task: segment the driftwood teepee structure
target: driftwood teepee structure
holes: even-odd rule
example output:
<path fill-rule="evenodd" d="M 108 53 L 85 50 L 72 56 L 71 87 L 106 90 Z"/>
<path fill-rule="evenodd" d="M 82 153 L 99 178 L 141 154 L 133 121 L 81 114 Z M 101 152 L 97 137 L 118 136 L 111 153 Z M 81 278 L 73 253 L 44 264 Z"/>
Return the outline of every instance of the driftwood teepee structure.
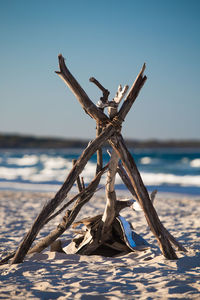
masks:
<path fill-rule="evenodd" d="M 124 250 L 124 246 L 118 242 L 113 243 L 113 230 L 119 233 L 117 227 L 120 223 L 119 214 L 120 210 L 134 203 L 131 201 L 118 201 L 116 195 L 114 185 L 116 172 L 118 172 L 127 187 L 142 208 L 148 224 L 152 232 L 155 236 L 158 242 L 160 249 L 165 257 L 169 259 L 177 259 L 177 256 L 172 246 L 173 245 L 179 250 L 185 251 L 184 247 L 178 243 L 162 224 L 157 214 L 135 163 L 134 159 L 127 148 L 121 133 L 122 124 L 145 82 L 147 78 L 144 76 L 145 64 L 142 68 L 118 112 L 118 106 L 127 91 L 128 85 L 122 89 L 120 85 L 116 95 L 112 101 L 108 101 L 109 91 L 102 86 L 94 77 L 89 79 L 104 93 L 97 105 L 93 103 L 79 84 L 67 68 L 63 56 L 58 55 L 60 71 L 56 72 L 72 91 L 87 114 L 96 121 L 96 138 L 90 142 L 78 160 L 74 162 L 73 166 L 65 181 L 60 189 L 56 194 L 42 209 L 29 231 L 26 235 L 13 256 L 12 264 L 22 262 L 27 253 L 40 252 L 55 241 L 65 230 L 71 226 L 83 205 L 89 201 L 97 189 L 102 175 L 107 171 L 106 197 L 106 205 L 103 214 L 95 217 L 82 220 L 81 222 L 87 226 L 87 230 L 76 239 L 77 253 L 84 254 L 92 254 L 103 245 L 108 245 L 115 249 Z M 57 228 L 31 248 L 32 244 L 42 227 L 65 209 L 74 202 L 72 209 L 66 211 L 65 215 Z M 84 182 L 80 180 L 80 175 L 90 158 L 97 151 L 97 160 L 96 175 L 89 185 L 85 187 Z M 113 149 L 111 155 L 109 165 L 103 166 L 101 147 L 107 141 Z M 55 212 L 65 199 L 76 181 L 80 192 Z M 104 107 L 108 107 L 108 116 L 104 112 Z"/>

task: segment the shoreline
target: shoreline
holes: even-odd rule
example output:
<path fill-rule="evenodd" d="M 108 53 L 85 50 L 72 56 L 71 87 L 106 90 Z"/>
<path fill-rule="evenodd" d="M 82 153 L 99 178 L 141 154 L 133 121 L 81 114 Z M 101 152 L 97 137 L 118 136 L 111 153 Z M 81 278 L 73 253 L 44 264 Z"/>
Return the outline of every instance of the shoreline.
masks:
<path fill-rule="evenodd" d="M 0 192 L 7 191 L 20 192 L 41 193 L 48 193 L 50 192 L 55 193 L 61 188 L 62 184 L 54 184 L 46 183 L 48 184 L 40 183 L 35 184 L 33 183 L 28 183 L 10 182 L 0 181 Z M 185 196 L 193 198 L 200 198 L 200 193 L 198 188 L 192 187 L 188 188 L 187 186 L 186 188 L 180 187 L 167 187 L 163 188 L 162 186 L 158 187 L 156 186 L 146 186 L 147 189 L 150 194 L 153 190 L 157 190 L 157 195 L 169 195 L 167 194 L 177 197 L 181 196 Z M 115 188 L 117 192 L 117 193 L 130 194 L 127 188 L 126 187 L 122 188 L 121 185 L 116 185 Z M 71 188 L 72 193 L 77 193 L 77 189 L 75 185 Z M 102 190 L 98 191 L 105 195 L 105 193 L 104 189 L 105 189 L 104 185 L 102 183 Z"/>
<path fill-rule="evenodd" d="M 70 138 L 49 136 L 43 136 L 27 135 L 12 133 L 0 133 L 0 150 L 11 149 L 58 149 L 81 148 L 85 148 L 90 140 L 85 138 Z M 162 148 L 167 148 L 171 149 L 178 148 L 186 148 L 190 149 L 193 148 L 200 149 L 200 139 L 165 139 L 165 140 L 153 138 L 141 140 L 139 139 L 125 138 L 126 143 L 128 147 L 141 148 L 139 149 L 150 148 L 155 148 L 153 149 Z"/>

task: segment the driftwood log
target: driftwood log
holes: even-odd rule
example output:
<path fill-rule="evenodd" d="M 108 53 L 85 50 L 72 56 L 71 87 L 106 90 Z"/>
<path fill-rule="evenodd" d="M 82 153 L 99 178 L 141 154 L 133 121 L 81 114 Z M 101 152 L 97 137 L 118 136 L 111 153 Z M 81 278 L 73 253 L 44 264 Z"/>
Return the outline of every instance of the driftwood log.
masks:
<path fill-rule="evenodd" d="M 34 222 L 31 228 L 24 238 L 17 250 L 11 263 L 21 263 L 28 252 L 29 253 L 42 250 L 53 242 L 72 224 L 81 208 L 86 203 L 90 200 L 97 188 L 102 175 L 108 166 L 106 190 L 106 206 L 103 214 L 97 219 L 95 235 L 93 235 L 90 243 L 86 244 L 82 253 L 89 254 L 100 245 L 107 242 L 110 237 L 112 231 L 111 229 L 116 216 L 120 212 L 119 206 L 129 206 L 131 202 L 122 204 L 117 201 L 114 185 L 116 172 L 118 172 L 125 184 L 136 199 L 143 210 L 150 229 L 157 239 L 160 248 L 164 256 L 169 259 L 177 259 L 177 256 L 172 246 L 172 244 L 180 250 L 185 251 L 184 247 L 178 243 L 162 224 L 158 216 L 135 163 L 134 159 L 127 148 L 121 133 L 122 124 L 137 97 L 147 78 L 144 74 L 145 68 L 144 64 L 120 109 L 118 111 L 118 106 L 127 90 L 127 85 L 123 89 L 119 87 L 116 95 L 112 101 L 108 101 L 109 91 L 102 86 L 94 77 L 89 80 L 98 86 L 103 94 L 97 105 L 94 104 L 68 69 L 65 64 L 64 57 L 60 54 L 58 57 L 60 70 L 56 72 L 71 90 L 87 114 L 96 121 L 96 138 L 90 142 L 80 157 L 75 163 L 62 186 L 52 199 L 45 205 Z M 62 203 L 66 198 L 73 185 L 76 181 L 79 189 L 79 193 L 71 203 L 76 200 L 72 209 L 67 211 L 63 219 L 56 229 L 31 249 L 32 244 L 42 227 L 53 217 L 67 207 L 67 203 L 62 210 L 55 211 Z M 89 186 L 86 188 L 80 179 L 80 175 L 90 158 L 97 151 L 97 165 L 96 176 Z M 109 143 L 113 149 L 109 165 L 103 168 L 102 153 L 101 148 L 105 142 Z M 108 116 L 104 112 L 104 107 L 108 107 Z M 124 167 L 119 162 L 120 159 Z"/>

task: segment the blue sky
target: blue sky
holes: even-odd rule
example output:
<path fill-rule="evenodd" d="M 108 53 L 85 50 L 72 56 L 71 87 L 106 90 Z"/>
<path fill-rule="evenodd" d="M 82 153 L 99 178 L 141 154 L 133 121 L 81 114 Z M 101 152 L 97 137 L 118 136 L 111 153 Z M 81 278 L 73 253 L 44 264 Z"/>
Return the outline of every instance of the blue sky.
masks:
<path fill-rule="evenodd" d="M 200 98 L 199 94 L 200 46 L 200 1 L 190 0 L 186 1 L 182 0 L 165 1 L 161 0 L 146 0 L 140 1 L 130 0 L 72 1 L 66 0 L 44 1 L 0 0 L 0 132 L 28 134 L 43 136 L 52 136 L 82 138 L 93 138 L 95 134 L 95 122 L 86 115 L 75 98 L 62 81 L 54 72 L 58 67 L 57 55 L 61 52 L 66 59 L 67 66 L 80 83 L 92 100 L 96 103 L 101 95 L 98 89 L 87 80 L 92 76 L 96 77 L 111 93 L 112 99 L 119 84 L 132 84 L 143 63 L 147 64 L 146 73 L 148 79 L 126 120 L 123 127 L 124 136 L 129 138 L 148 139 L 152 138 L 163 139 L 187 139 L 200 138 Z"/>

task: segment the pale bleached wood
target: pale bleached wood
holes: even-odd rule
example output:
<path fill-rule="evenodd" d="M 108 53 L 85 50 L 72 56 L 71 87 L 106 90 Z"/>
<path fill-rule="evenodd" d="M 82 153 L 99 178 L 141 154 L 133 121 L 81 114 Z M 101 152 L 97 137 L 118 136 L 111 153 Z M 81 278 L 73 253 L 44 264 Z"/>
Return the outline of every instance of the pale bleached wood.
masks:
<path fill-rule="evenodd" d="M 116 214 L 115 209 L 116 211 L 116 203 L 115 180 L 118 163 L 118 156 L 114 149 L 111 154 L 107 175 L 106 186 L 106 206 L 102 217 L 103 225 L 102 231 L 101 234 L 102 241 L 106 235 L 107 237 L 109 230 L 111 234 L 112 228 L 112 224 L 114 220 Z M 113 100 L 113 101 L 115 105 L 114 107 L 109 107 L 108 110 L 109 116 L 111 120 L 116 116 L 118 107 L 121 101 L 125 95 L 128 89 L 127 85 L 122 89 L 121 85 L 119 85 L 117 92 Z"/>
<path fill-rule="evenodd" d="M 106 190 L 106 197 L 107 201 L 106 202 L 106 206 L 102 217 L 103 225 L 101 236 L 101 240 L 105 236 L 105 232 L 111 231 L 112 227 L 111 225 L 115 217 L 115 208 L 116 200 L 115 183 L 115 179 L 116 171 L 118 163 L 118 155 L 113 151 L 111 155 L 111 159 L 110 159 L 108 171 L 107 175 Z"/>
<path fill-rule="evenodd" d="M 113 106 L 108 107 L 108 111 L 110 118 L 112 118 L 116 115 L 117 111 L 117 109 L 120 103 L 124 97 L 127 92 L 127 91 L 129 87 L 130 86 L 126 85 L 122 88 L 121 84 L 120 86 L 119 84 L 118 89 L 114 98 L 113 101 L 115 105 L 112 107 Z"/>
<path fill-rule="evenodd" d="M 101 240 L 105 234 L 105 232 L 111 231 L 112 227 L 111 226 L 115 217 L 116 211 L 116 199 L 115 184 L 116 170 L 117 172 L 118 163 L 119 159 L 117 154 L 114 149 L 111 154 L 111 156 L 107 175 L 106 186 L 106 206 L 102 217 L 103 225 L 101 236 Z M 121 101 L 125 95 L 128 89 L 128 85 L 124 86 L 123 90 L 120 84 L 117 91 L 117 92 L 113 100 L 115 104 L 114 108 L 109 106 L 108 111 L 110 119 L 114 118 L 116 116 L 118 107 Z"/>

